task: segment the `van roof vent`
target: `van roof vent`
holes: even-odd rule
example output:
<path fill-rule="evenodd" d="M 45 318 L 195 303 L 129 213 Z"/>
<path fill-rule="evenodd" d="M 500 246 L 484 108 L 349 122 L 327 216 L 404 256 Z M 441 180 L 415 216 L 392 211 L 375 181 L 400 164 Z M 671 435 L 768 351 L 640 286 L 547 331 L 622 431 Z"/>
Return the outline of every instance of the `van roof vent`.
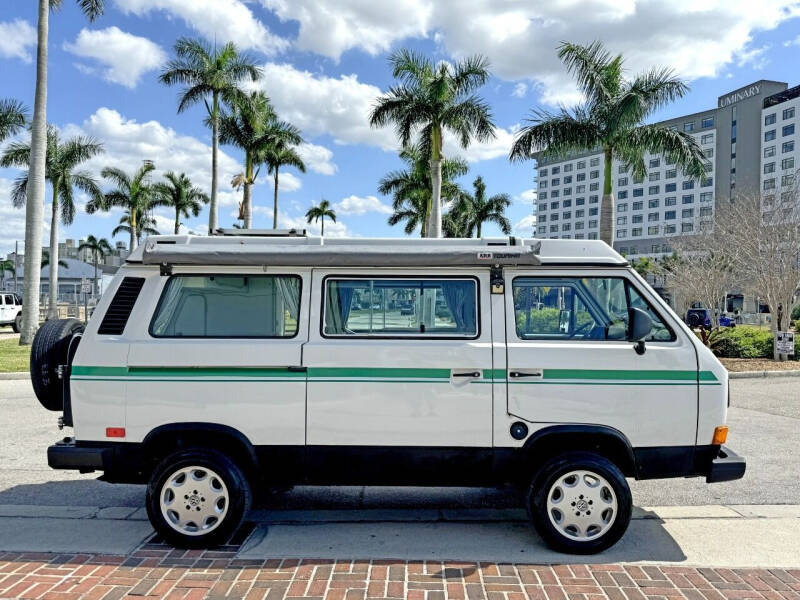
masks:
<path fill-rule="evenodd" d="M 219 228 L 215 230 L 214 235 L 231 236 L 269 237 L 306 237 L 307 234 L 306 229 L 298 229 L 294 228 L 288 229 L 250 229 L 228 228 Z"/>
<path fill-rule="evenodd" d="M 120 284 L 108 308 L 98 329 L 98 334 L 105 335 L 122 335 L 132 310 L 144 283 L 145 279 L 140 277 L 125 277 Z"/>

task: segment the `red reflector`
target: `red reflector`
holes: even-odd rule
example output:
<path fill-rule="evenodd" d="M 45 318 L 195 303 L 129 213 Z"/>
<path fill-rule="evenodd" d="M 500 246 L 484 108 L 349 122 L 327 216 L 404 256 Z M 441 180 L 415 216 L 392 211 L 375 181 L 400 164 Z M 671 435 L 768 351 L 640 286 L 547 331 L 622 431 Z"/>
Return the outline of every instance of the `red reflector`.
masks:
<path fill-rule="evenodd" d="M 106 437 L 124 438 L 126 434 L 124 427 L 107 427 L 106 430 Z"/>

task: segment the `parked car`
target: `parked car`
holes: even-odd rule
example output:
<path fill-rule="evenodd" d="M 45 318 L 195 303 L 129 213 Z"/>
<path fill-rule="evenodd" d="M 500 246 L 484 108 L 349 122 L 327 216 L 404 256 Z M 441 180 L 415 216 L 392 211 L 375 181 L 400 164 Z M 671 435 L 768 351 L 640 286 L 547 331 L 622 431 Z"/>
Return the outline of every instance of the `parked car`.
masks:
<path fill-rule="evenodd" d="M 728 376 L 724 367 L 624 258 L 600 241 L 494 239 L 472 240 L 387 240 L 268 237 L 257 239 L 246 237 L 153 236 L 128 257 L 85 328 L 76 320 L 47 321 L 37 334 L 33 348 L 32 381 L 39 401 L 74 429 L 74 435 L 47 448 L 51 468 L 102 472 L 105 482 L 147 484 L 146 509 L 154 528 L 170 542 L 187 548 L 223 544 L 241 524 L 256 495 L 272 485 L 339 485 L 522 486 L 535 529 L 553 549 L 588 554 L 610 547 L 626 532 L 633 501 L 626 478 L 704 477 L 708 483 L 742 478 L 746 462 L 725 446 Z M 381 291 L 398 297 L 442 299 L 452 318 L 437 320 L 430 310 L 411 320 L 350 310 L 353 296 Z"/>
<path fill-rule="evenodd" d="M 713 328 L 713 314 L 710 309 L 702 308 L 692 308 L 687 311 L 686 322 L 691 328 L 697 328 L 702 327 L 708 329 Z M 719 327 L 735 327 L 736 323 L 734 318 L 730 317 L 723 313 L 719 317 Z"/>
<path fill-rule="evenodd" d="M 11 325 L 12 329 L 15 333 L 19 333 L 21 329 L 22 311 L 22 301 L 20 296 L 16 294 L 7 292 L 0 292 L 0 326 Z"/>

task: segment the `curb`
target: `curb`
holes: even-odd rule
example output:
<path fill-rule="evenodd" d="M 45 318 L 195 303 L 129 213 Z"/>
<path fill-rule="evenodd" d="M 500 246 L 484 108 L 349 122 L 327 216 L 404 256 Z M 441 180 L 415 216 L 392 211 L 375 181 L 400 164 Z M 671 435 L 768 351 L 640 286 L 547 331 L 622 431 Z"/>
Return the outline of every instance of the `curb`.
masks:
<path fill-rule="evenodd" d="M 30 372 L 10 372 L 8 373 L 0 373 L 0 380 L 24 380 L 30 378 Z"/>
<path fill-rule="evenodd" d="M 729 372 L 729 379 L 742 379 L 763 378 L 786 377 L 800 377 L 800 370 L 782 370 L 780 371 L 753 371 Z"/>

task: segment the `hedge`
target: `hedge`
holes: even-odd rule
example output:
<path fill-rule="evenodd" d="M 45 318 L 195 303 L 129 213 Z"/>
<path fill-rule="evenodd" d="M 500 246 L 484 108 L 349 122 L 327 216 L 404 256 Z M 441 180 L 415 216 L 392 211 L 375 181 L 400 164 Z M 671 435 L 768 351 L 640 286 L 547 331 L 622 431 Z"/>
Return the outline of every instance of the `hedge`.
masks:
<path fill-rule="evenodd" d="M 773 358 L 774 336 L 770 330 L 761 328 L 740 325 L 733 328 L 720 328 L 712 332 L 709 339 L 709 346 L 716 356 L 726 358 Z M 800 358 L 800 336 L 796 336 L 795 345 L 795 358 Z"/>

